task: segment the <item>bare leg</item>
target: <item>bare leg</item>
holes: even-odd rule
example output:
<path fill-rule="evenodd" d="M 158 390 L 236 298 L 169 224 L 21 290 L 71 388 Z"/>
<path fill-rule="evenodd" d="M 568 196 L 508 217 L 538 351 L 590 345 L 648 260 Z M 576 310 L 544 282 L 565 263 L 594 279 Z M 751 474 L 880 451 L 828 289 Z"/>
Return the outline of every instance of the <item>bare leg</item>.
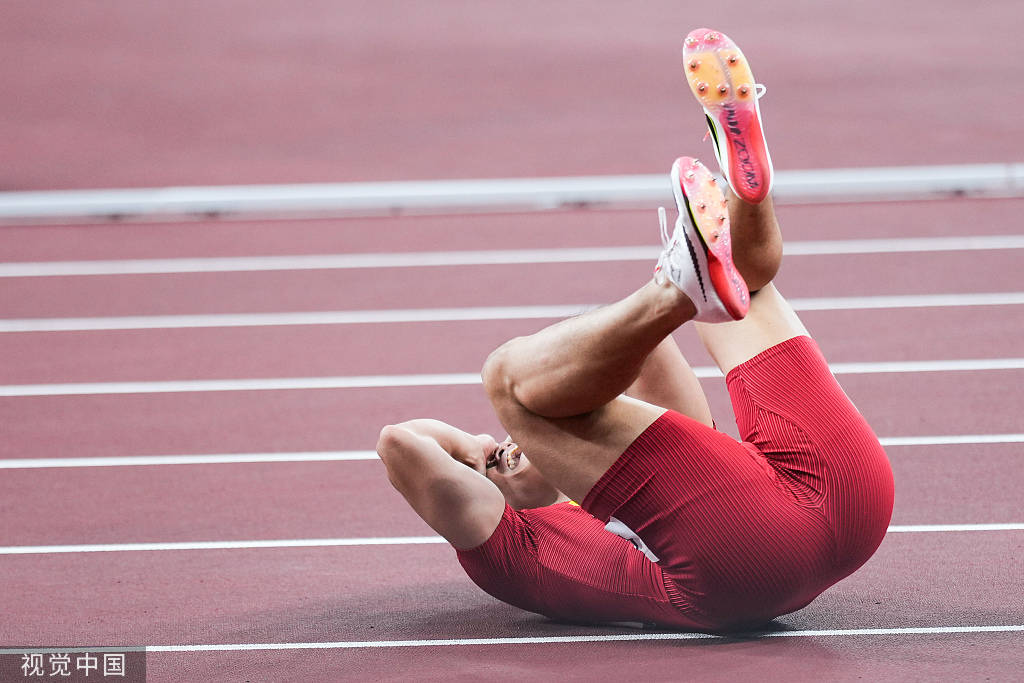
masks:
<path fill-rule="evenodd" d="M 713 426 L 712 415 L 705 395 L 699 381 L 671 335 L 664 339 L 646 359 L 637 378 L 626 392 L 626 395 L 661 407 L 674 410 L 690 417 L 708 426 Z"/>
<path fill-rule="evenodd" d="M 631 387 L 662 403 L 677 403 L 685 413 L 708 425 L 711 419 L 701 389 L 675 348 L 680 381 L 668 390 L 654 388 L 654 367 L 668 368 L 673 347 L 662 346 L 672 331 L 695 315 L 693 303 L 673 284 L 650 282 L 632 295 L 608 307 L 551 326 L 534 335 L 511 340 L 489 356 L 483 371 L 484 383 L 500 420 L 550 483 L 580 501 L 627 447 L 664 412 L 665 407 L 620 396 Z M 734 221 L 733 257 L 745 279 L 755 287 L 767 286 L 777 271 L 781 256 L 781 238 L 770 199 L 756 205 L 744 203 L 730 192 L 730 222 Z M 646 363 L 650 363 L 652 372 L 640 375 Z"/>
<path fill-rule="evenodd" d="M 745 321 L 712 325 L 696 322 L 698 331 L 718 365 L 726 371 L 766 349 L 791 337 L 808 333 L 771 283 L 780 266 L 783 252 L 783 240 L 770 196 L 758 204 L 745 203 L 726 185 L 733 246 L 733 260 L 752 292 L 752 308 Z M 709 426 L 713 424 L 709 406 L 699 382 L 672 338 L 668 336 L 647 358 L 637 379 L 626 393 L 635 398 L 685 414 Z M 771 296 L 759 296 L 757 291 L 767 287 L 771 288 Z"/>
<path fill-rule="evenodd" d="M 556 324 L 532 336 L 512 339 L 490 355 L 483 369 L 484 383 L 498 416 L 507 430 L 551 484 L 579 502 L 636 437 L 665 412 L 665 408 L 620 395 L 636 381 L 649 354 L 677 327 L 694 316 L 694 307 L 688 298 L 673 285 L 651 282 L 620 302 Z"/>
<path fill-rule="evenodd" d="M 750 204 L 740 199 L 729 189 L 729 205 L 734 261 L 747 282 L 752 292 L 750 309 L 744 320 L 716 325 L 696 323 L 696 328 L 706 348 L 724 373 L 769 348 L 790 338 L 809 334 L 796 314 L 771 282 L 781 264 L 782 252 L 782 236 L 770 196 L 759 204 Z"/>
<path fill-rule="evenodd" d="M 727 188 L 727 195 L 733 245 L 733 260 L 737 268 L 743 276 L 751 293 L 756 292 L 773 280 L 781 263 L 783 248 L 782 236 L 773 207 L 773 201 L 770 196 L 758 204 L 747 203 L 735 195 L 731 188 Z"/>
<path fill-rule="evenodd" d="M 509 433 L 526 451 L 549 482 L 579 501 L 635 438 L 665 411 L 666 403 L 706 425 L 712 421 L 701 387 L 668 337 L 673 330 L 694 315 L 693 303 L 672 284 L 651 282 L 625 299 L 605 308 L 556 324 L 532 336 L 512 340 L 492 354 L 484 367 L 484 382 L 496 411 Z M 730 189 L 729 204 L 734 261 L 749 285 L 756 289 L 768 286 L 778 269 L 782 251 L 781 236 L 770 198 L 756 205 L 741 201 Z M 764 320 L 726 333 L 710 332 L 705 341 L 717 361 L 724 362 L 771 341 L 762 331 Z M 635 401 L 619 395 L 631 388 L 652 402 Z M 698 326 L 703 329 L 724 328 L 734 329 L 743 322 Z M 731 346 L 725 343 L 731 334 L 753 339 Z M 761 303 L 757 309 L 774 321 L 773 308 Z M 672 380 L 665 382 L 661 373 L 671 373 Z M 769 301 L 769 297 L 757 295 L 758 301 Z M 783 334 L 799 334 L 787 328 Z"/>
<path fill-rule="evenodd" d="M 764 351 L 793 337 L 809 334 L 791 307 L 771 282 L 751 296 L 750 310 L 744 320 L 716 325 L 696 323 L 696 328 L 704 344 L 720 369 L 726 374 L 735 367 Z"/>
<path fill-rule="evenodd" d="M 531 336 L 513 339 L 494 352 L 485 365 L 484 374 L 489 387 L 494 387 L 496 379 L 524 407 L 541 416 L 557 418 L 585 414 L 605 405 L 622 393 L 636 380 L 647 357 L 671 332 L 693 316 L 695 308 L 685 294 L 669 283 L 659 284 L 652 281 L 623 300 L 603 308 L 555 324 Z M 501 373 L 494 373 L 499 364 Z"/>

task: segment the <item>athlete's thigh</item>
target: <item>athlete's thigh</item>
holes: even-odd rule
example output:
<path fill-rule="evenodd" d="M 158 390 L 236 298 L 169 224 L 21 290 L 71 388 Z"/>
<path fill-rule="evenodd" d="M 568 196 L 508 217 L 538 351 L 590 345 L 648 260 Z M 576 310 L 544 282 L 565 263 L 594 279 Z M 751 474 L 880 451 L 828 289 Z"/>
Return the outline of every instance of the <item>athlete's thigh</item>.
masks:
<path fill-rule="evenodd" d="M 776 490 L 769 472 L 757 460 L 749 448 L 727 435 L 673 411 L 667 411 L 634 441 L 581 502 L 585 509 L 600 520 L 616 517 L 636 532 L 660 559 L 663 567 L 676 569 L 692 567 L 699 558 L 714 553 L 721 543 L 745 544 L 744 528 L 750 515 L 756 516 L 762 500 L 770 499 Z"/>
<path fill-rule="evenodd" d="M 630 396 L 655 405 L 677 411 L 709 426 L 714 424 L 710 408 L 702 387 L 694 372 L 680 350 L 673 336 L 669 335 L 650 353 L 642 366 L 638 377 L 625 393 Z"/>
<path fill-rule="evenodd" d="M 892 472 L 886 454 L 873 430 L 841 388 L 814 340 L 802 335 L 783 342 L 730 371 L 727 382 L 741 437 L 757 449 L 777 474 L 779 481 L 799 504 L 819 509 L 832 526 L 838 561 L 857 567 L 875 550 L 885 534 L 892 513 L 894 493 Z"/>
<path fill-rule="evenodd" d="M 499 418 L 511 437 L 522 449 L 550 483 L 574 500 L 582 500 L 594 485 L 638 436 L 667 410 L 631 397 L 621 396 L 611 402 L 587 414 L 564 418 L 547 418 L 531 412 L 517 402 L 512 401 L 494 405 Z"/>
<path fill-rule="evenodd" d="M 777 290 L 774 284 L 770 283 L 751 295 L 750 309 L 745 318 L 739 321 L 715 324 L 695 323 L 696 328 L 707 350 L 723 373 L 727 374 L 735 367 L 751 359 L 768 349 L 794 337 L 810 335 L 793 309 Z"/>

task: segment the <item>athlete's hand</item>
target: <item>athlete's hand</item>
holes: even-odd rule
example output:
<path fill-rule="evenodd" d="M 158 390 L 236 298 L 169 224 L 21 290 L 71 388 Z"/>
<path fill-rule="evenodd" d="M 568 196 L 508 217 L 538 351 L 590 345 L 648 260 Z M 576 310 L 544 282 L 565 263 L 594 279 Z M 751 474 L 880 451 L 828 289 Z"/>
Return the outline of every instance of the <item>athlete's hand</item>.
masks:
<path fill-rule="evenodd" d="M 486 434 L 472 435 L 468 440 L 465 448 L 457 448 L 452 453 L 452 457 L 458 461 L 474 469 L 482 474 L 486 474 L 486 463 L 488 458 L 498 447 L 496 440 L 490 435 Z"/>
<path fill-rule="evenodd" d="M 498 443 L 493 436 L 486 434 L 479 434 L 474 437 L 480 444 L 485 460 L 497 449 Z"/>

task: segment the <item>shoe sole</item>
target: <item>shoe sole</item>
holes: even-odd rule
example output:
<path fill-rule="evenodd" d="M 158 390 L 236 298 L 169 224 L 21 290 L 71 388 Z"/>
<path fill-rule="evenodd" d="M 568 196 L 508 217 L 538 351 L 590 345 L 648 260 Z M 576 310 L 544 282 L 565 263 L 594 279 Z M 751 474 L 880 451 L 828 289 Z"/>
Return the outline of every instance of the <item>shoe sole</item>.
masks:
<path fill-rule="evenodd" d="M 703 28 L 692 31 L 685 40 L 683 52 L 684 68 L 691 91 L 704 108 L 707 116 L 717 124 L 709 126 L 715 138 L 716 149 L 721 149 L 717 130 L 725 135 L 729 181 L 738 196 L 748 202 L 757 203 L 762 202 L 771 190 L 772 167 L 762 128 L 754 78 L 748 62 L 736 44 L 722 33 Z"/>
<path fill-rule="evenodd" d="M 750 301 L 747 285 L 735 266 L 731 254 L 731 234 L 726 200 L 713 175 L 702 163 L 691 157 L 680 157 L 674 162 L 671 173 L 674 195 L 679 213 L 688 221 L 706 254 L 711 285 L 726 311 L 733 320 L 740 320 L 748 313 Z"/>

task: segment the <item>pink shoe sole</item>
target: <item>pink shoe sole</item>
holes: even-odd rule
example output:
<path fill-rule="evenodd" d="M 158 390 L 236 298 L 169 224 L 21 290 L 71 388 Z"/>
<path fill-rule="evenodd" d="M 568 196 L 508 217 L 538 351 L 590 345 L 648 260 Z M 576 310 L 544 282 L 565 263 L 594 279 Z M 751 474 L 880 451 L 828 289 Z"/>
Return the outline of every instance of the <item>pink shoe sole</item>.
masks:
<path fill-rule="evenodd" d="M 757 86 L 748 62 L 736 44 L 721 32 L 702 28 L 692 31 L 685 40 L 683 52 L 684 68 L 691 90 L 703 107 L 709 119 L 719 161 L 732 188 L 741 199 L 751 203 L 760 203 L 770 193 L 773 177 L 773 167 L 764 137 L 758 104 Z"/>
<path fill-rule="evenodd" d="M 689 222 L 694 228 L 707 255 L 708 273 L 712 286 L 730 317 L 735 320 L 743 319 L 749 310 L 750 300 L 747 285 L 735 266 L 731 254 L 731 238 L 727 202 L 713 175 L 702 163 L 691 157 L 679 157 L 672 166 L 673 191 L 680 215 L 688 216 Z"/>

